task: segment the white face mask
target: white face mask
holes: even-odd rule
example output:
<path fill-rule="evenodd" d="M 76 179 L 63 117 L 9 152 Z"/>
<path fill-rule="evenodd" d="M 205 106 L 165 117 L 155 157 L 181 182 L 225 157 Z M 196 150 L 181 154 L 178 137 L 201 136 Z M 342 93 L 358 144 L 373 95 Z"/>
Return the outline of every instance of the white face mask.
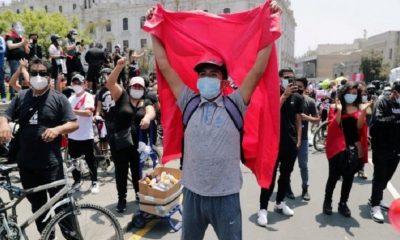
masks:
<path fill-rule="evenodd" d="M 142 97 L 144 94 L 144 90 L 132 89 L 130 89 L 130 96 L 134 99 L 138 99 L 142 98 Z"/>
<path fill-rule="evenodd" d="M 368 101 L 368 96 L 367 95 L 363 95 L 362 98 L 362 103 L 367 103 Z"/>
<path fill-rule="evenodd" d="M 289 83 L 289 80 L 284 78 L 281 78 L 281 86 L 285 89 L 286 89 Z"/>
<path fill-rule="evenodd" d="M 82 86 L 78 85 L 73 85 L 72 88 L 75 93 L 75 94 L 79 94 L 80 93 L 84 90 Z"/>
<path fill-rule="evenodd" d="M 37 90 L 41 90 L 45 89 L 48 85 L 48 79 L 46 77 L 42 77 L 38 75 L 30 78 L 30 83 L 33 89 Z"/>

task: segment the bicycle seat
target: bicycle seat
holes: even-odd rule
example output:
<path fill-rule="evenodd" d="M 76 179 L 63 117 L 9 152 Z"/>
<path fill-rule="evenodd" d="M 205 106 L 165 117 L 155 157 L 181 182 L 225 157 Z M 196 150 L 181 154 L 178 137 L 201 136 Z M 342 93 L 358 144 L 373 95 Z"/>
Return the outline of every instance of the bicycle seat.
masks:
<path fill-rule="evenodd" d="M 16 163 L 14 164 L 8 164 L 6 165 L 0 164 L 0 174 L 9 174 L 10 172 L 18 170 L 18 167 Z"/>

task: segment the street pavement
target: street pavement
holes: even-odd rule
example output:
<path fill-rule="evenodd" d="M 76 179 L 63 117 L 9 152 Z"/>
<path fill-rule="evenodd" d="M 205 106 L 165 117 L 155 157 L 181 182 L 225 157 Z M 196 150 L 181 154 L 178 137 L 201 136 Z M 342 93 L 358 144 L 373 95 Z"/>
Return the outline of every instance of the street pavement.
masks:
<path fill-rule="evenodd" d="M 274 202 L 270 202 L 268 219 L 269 223 L 267 227 L 261 227 L 256 224 L 260 190 L 253 175 L 246 167 L 242 166 L 243 178 L 243 185 L 240 196 L 242 209 L 243 239 L 255 240 L 270 239 L 291 240 L 302 239 L 313 240 L 346 240 L 351 239 L 374 240 L 378 239 L 393 240 L 400 239 L 400 233 L 395 231 L 388 222 L 387 217 L 384 224 L 375 223 L 370 218 L 367 202 L 371 191 L 372 166 L 368 164 L 365 169 L 368 176 L 367 180 L 355 178 L 348 205 L 352 212 L 352 218 L 345 218 L 337 213 L 337 203 L 339 199 L 341 182 L 339 181 L 335 189 L 333 202 L 334 212 L 332 216 L 321 214 L 325 185 L 328 173 L 328 163 L 323 153 L 315 153 L 312 149 L 309 156 L 310 188 L 311 202 L 301 201 L 301 184 L 300 173 L 297 162 L 292 177 L 292 187 L 296 196 L 296 200 L 287 200 L 287 204 L 294 209 L 295 213 L 293 217 L 287 217 L 273 211 Z M 180 231 L 175 233 L 170 230 L 169 226 L 165 221 L 158 219 L 148 222 L 145 227 L 138 229 L 131 226 L 130 222 L 133 214 L 138 211 L 138 205 L 134 199 L 133 188 L 129 184 L 127 212 L 120 214 L 115 211 L 117 197 L 112 169 L 105 173 L 99 169 L 100 193 L 95 196 L 89 192 L 90 182 L 86 181 L 77 197 L 81 203 L 88 202 L 103 206 L 111 210 L 117 217 L 125 232 L 125 239 L 133 240 L 144 239 L 142 240 L 158 239 L 173 240 L 180 239 Z M 400 170 L 397 170 L 391 182 L 393 186 L 392 192 L 385 190 L 384 201 L 390 204 L 394 197 L 399 197 L 400 185 Z M 18 207 L 18 219 L 21 224 L 31 213 L 28 201 L 24 200 Z M 39 239 L 34 223 L 26 230 L 30 239 Z M 204 239 L 209 240 L 218 239 L 210 226 L 207 231 Z M 0 195 L 4 201 L 8 199 L 5 191 L 0 189 Z M 172 167 L 178 167 L 178 161 L 168 164 Z M 180 216 L 175 216 L 175 219 L 180 220 Z M 271 199 L 275 200 L 275 193 Z"/>

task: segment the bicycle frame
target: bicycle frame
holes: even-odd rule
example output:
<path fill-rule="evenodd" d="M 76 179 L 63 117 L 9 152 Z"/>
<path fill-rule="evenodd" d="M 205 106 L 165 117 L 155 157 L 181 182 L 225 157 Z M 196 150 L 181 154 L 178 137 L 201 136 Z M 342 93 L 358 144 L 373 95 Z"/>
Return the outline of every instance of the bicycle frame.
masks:
<path fill-rule="evenodd" d="M 34 212 L 32 216 L 27 219 L 20 225 L 18 225 L 25 239 L 29 239 L 26 234 L 25 231 L 26 228 L 48 210 L 50 211 L 45 217 L 44 221 L 48 219 L 51 214 L 55 211 L 55 209 L 62 205 L 70 203 L 74 203 L 73 196 L 70 195 L 70 186 L 68 183 L 68 177 L 65 173 L 65 178 L 61 180 L 58 180 L 48 184 L 41 185 L 37 187 L 29 189 L 24 190 L 14 186 L 10 183 L 8 175 L 6 178 L 6 183 L 1 187 L 9 192 L 10 199 L 13 201 L 5 204 L 5 207 L 0 209 L 0 212 L 5 212 L 10 209 L 12 209 L 12 215 L 9 217 L 17 223 L 17 215 L 16 208 L 19 203 L 30 194 L 36 193 L 42 191 L 56 187 L 64 185 L 64 187 L 57 192 L 54 196 L 50 198 L 48 202 L 35 212 Z M 66 196 L 68 200 L 59 204 L 55 204 Z M 67 173 L 71 171 L 76 168 L 74 165 L 67 169 Z M 13 199 L 16 198 L 16 200 Z"/>

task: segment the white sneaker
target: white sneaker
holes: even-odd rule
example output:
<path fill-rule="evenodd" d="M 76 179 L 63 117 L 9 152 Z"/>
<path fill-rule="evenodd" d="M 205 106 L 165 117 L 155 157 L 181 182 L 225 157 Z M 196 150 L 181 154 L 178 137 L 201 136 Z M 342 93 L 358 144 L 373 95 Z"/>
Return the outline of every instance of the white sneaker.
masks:
<path fill-rule="evenodd" d="M 288 207 L 284 201 L 283 201 L 279 204 L 275 205 L 275 211 L 276 211 L 283 214 L 287 216 L 292 216 L 294 215 L 294 211 L 290 208 Z"/>
<path fill-rule="evenodd" d="M 371 213 L 370 211 L 371 217 L 375 222 L 379 223 L 383 223 L 384 221 L 384 217 L 382 213 L 381 208 L 380 206 L 375 206 L 371 208 Z"/>
<path fill-rule="evenodd" d="M 96 194 L 99 193 L 99 186 L 97 182 L 93 182 L 91 188 L 91 192 L 92 194 Z"/>
<path fill-rule="evenodd" d="M 263 209 L 260 209 L 258 212 L 258 216 L 257 221 L 258 225 L 263 226 L 267 226 L 268 222 L 267 216 L 268 214 L 267 210 Z"/>
<path fill-rule="evenodd" d="M 2 103 L 7 103 L 7 99 L 6 98 L 2 98 Z"/>

